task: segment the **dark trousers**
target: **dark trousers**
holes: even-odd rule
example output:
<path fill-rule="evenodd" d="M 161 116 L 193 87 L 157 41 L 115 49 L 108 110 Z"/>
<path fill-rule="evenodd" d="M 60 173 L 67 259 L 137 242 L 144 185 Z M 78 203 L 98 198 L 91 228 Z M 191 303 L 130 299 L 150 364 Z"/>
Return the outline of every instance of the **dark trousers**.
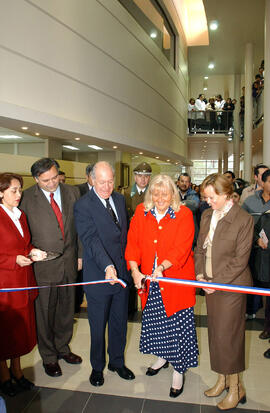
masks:
<path fill-rule="evenodd" d="M 74 303 L 74 287 L 56 287 L 52 288 L 40 289 L 38 297 L 35 301 L 38 346 L 38 348 L 42 359 L 45 364 L 57 362 L 57 355 L 64 355 L 70 353 L 69 343 L 72 337 L 73 331 Z"/>
<path fill-rule="evenodd" d="M 93 369 L 99 371 L 103 371 L 106 362 L 105 357 L 105 330 L 108 322 L 108 345 L 109 363 L 115 367 L 122 367 L 124 364 L 124 353 L 126 342 L 128 307 L 129 287 L 124 288 L 119 285 L 113 285 L 111 294 L 91 294 L 88 289 L 86 294 L 88 305 L 88 316 L 91 334 L 91 338 L 90 361 Z"/>

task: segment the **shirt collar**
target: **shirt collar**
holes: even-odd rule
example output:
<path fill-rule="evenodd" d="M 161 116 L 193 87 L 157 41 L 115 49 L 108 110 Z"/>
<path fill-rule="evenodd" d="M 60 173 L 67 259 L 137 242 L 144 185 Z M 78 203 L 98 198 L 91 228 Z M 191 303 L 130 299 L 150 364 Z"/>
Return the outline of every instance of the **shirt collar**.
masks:
<path fill-rule="evenodd" d="M 165 215 L 163 216 L 169 216 L 169 218 L 174 219 L 176 218 L 175 213 L 172 207 L 170 205 Z M 148 211 L 144 211 L 144 215 L 145 217 L 148 213 L 149 211 L 156 219 L 156 216 L 155 207 L 154 207 Z"/>
<path fill-rule="evenodd" d="M 0 205 L 5 211 L 9 216 L 13 216 L 16 219 L 20 219 L 21 215 L 22 212 L 16 207 L 14 207 L 12 211 L 2 204 L 0 204 Z"/>

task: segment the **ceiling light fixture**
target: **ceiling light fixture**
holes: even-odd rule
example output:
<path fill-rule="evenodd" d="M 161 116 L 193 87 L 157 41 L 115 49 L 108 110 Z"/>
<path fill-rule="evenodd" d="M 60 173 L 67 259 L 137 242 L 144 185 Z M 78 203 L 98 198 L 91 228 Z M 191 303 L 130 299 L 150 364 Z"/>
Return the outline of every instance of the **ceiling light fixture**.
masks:
<path fill-rule="evenodd" d="M 143 155 L 143 152 L 139 152 L 140 155 Z"/>
<path fill-rule="evenodd" d="M 113 149 L 117 149 L 119 147 L 115 145 L 114 144 Z"/>
<path fill-rule="evenodd" d="M 24 130 L 28 130 L 28 127 L 26 126 L 22 126 L 21 129 Z"/>
<path fill-rule="evenodd" d="M 40 133 L 36 132 L 35 134 L 36 136 L 40 136 Z"/>
<path fill-rule="evenodd" d="M 153 39 L 157 38 L 157 32 L 156 31 L 152 31 L 150 34 L 150 37 Z"/>
<path fill-rule="evenodd" d="M 203 90 L 206 91 L 207 89 L 207 87 L 204 87 Z"/>
<path fill-rule="evenodd" d="M 212 70 L 212 68 L 213 70 L 215 66 L 214 63 L 212 63 L 212 62 L 208 64 L 208 68 Z"/>
<path fill-rule="evenodd" d="M 208 80 L 208 76 L 204 76 L 204 79 L 207 80 Z"/>
<path fill-rule="evenodd" d="M 96 150 L 102 150 L 104 149 L 96 145 L 88 145 L 88 147 L 93 149 Z"/>
<path fill-rule="evenodd" d="M 219 25 L 217 21 L 215 20 L 214 20 L 210 22 L 209 26 L 210 30 L 214 31 L 217 30 L 217 29 Z"/>
<path fill-rule="evenodd" d="M 167 159 L 167 162 L 170 162 L 170 159 Z"/>
<path fill-rule="evenodd" d="M 159 159 L 159 156 L 154 157 L 157 159 Z"/>
<path fill-rule="evenodd" d="M 78 141 L 81 139 L 78 137 L 76 137 L 75 140 Z"/>
<path fill-rule="evenodd" d="M 72 150 L 78 150 L 80 149 L 71 145 L 62 145 L 64 148 Z"/>

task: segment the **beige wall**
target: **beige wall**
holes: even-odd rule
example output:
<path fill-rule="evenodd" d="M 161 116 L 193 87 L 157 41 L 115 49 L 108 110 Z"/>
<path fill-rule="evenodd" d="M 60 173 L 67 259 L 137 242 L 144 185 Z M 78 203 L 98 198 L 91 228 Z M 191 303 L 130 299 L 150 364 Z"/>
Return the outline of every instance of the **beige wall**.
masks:
<path fill-rule="evenodd" d="M 129 145 L 169 156 L 185 157 L 187 152 L 186 131 L 186 110 L 188 79 L 186 46 L 181 27 L 171 0 L 164 1 L 180 34 L 177 44 L 177 71 L 173 69 L 163 54 L 148 35 L 127 12 L 117 0 L 34 0 L 30 2 L 18 0 L 1 1 L 0 26 L 0 113 L 4 116 L 23 120 Z"/>

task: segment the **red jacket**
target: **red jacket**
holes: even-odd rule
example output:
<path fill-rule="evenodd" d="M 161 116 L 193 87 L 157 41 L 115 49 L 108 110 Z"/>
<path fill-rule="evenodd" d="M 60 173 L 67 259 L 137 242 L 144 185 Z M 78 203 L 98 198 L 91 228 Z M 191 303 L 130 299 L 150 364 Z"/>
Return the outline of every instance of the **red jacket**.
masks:
<path fill-rule="evenodd" d="M 152 274 L 153 264 L 157 255 L 157 265 L 161 264 L 165 259 L 169 260 L 172 264 L 170 268 L 162 273 L 164 277 L 186 279 L 195 279 L 194 263 L 193 258 L 192 245 L 194 234 L 194 225 L 192 212 L 186 206 L 181 206 L 179 211 L 174 213 L 176 218 L 171 218 L 168 213 L 159 223 L 150 211 L 145 215 L 144 209 L 144 205 L 140 204 L 137 208 L 130 224 L 130 228 L 128 234 L 128 240 L 125 255 L 127 262 L 132 261 L 136 261 L 143 274 L 148 275 Z M 178 311 L 195 305 L 195 288 L 191 287 L 186 287 L 160 282 L 160 289 L 167 316 L 169 316 Z M 148 293 L 149 286 L 148 284 L 146 294 L 142 296 L 142 304 L 144 308 L 146 302 Z"/>
<path fill-rule="evenodd" d="M 20 267 L 16 262 L 17 255 L 22 255 L 27 256 L 33 247 L 30 242 L 30 235 L 25 215 L 22 211 L 20 221 L 24 234 L 23 238 L 13 222 L 3 209 L 0 206 L 0 288 L 10 288 L 35 286 L 36 284 L 32 266 Z M 15 309 L 24 307 L 37 296 L 37 290 L 31 291 L 9 292 L 0 292 L 0 309 L 6 308 Z"/>

